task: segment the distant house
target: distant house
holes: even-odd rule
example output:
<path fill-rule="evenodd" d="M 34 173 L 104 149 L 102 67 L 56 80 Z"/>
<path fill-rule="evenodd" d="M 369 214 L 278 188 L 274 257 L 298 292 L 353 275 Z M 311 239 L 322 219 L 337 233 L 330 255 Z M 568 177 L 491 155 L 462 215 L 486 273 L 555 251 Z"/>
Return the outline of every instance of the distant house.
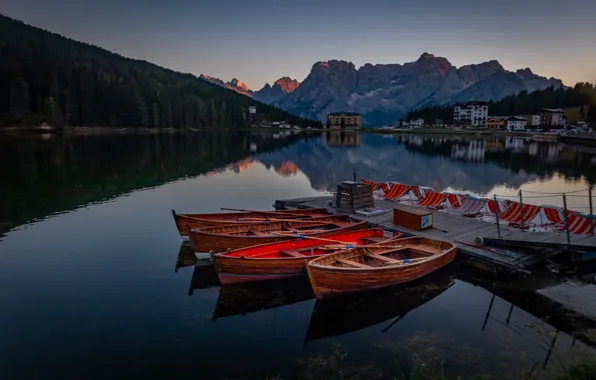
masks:
<path fill-rule="evenodd" d="M 565 120 L 564 111 L 561 109 L 542 109 L 532 114 L 532 126 L 562 126 L 565 124 Z"/>
<path fill-rule="evenodd" d="M 406 119 L 402 118 L 399 118 L 396 124 L 397 129 L 398 128 L 405 128 L 405 127 L 407 123 Z"/>
<path fill-rule="evenodd" d="M 485 126 L 488 118 L 488 103 L 484 102 L 469 102 L 467 103 L 459 103 L 454 106 L 454 121 L 457 123 L 469 125 L 474 126 Z"/>
<path fill-rule="evenodd" d="M 327 124 L 329 129 L 362 129 L 362 116 L 360 113 L 348 112 L 336 112 L 328 114 L 327 120 Z"/>
<path fill-rule="evenodd" d="M 496 130 L 505 129 L 506 125 L 505 121 L 506 117 L 489 117 L 486 122 L 487 129 L 492 130 Z"/>
<path fill-rule="evenodd" d="M 510 117 L 505 120 L 507 130 L 510 131 L 522 131 L 526 129 L 527 121 L 528 120 L 524 117 L 518 116 L 512 116 L 514 117 Z"/>
<path fill-rule="evenodd" d="M 254 106 L 249 106 L 248 108 L 249 114 L 256 114 L 256 107 Z"/>
<path fill-rule="evenodd" d="M 415 118 L 417 119 L 413 119 L 408 122 L 408 126 L 411 128 L 422 128 L 424 125 L 424 119 L 420 118 Z"/>

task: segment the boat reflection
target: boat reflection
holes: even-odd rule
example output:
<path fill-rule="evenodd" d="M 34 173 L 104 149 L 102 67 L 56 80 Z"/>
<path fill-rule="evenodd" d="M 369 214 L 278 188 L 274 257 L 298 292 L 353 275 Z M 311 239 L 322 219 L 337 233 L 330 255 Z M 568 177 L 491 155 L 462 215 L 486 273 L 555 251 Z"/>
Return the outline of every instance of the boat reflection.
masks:
<path fill-rule="evenodd" d="M 212 318 L 213 322 L 220 318 L 241 315 L 245 315 L 254 312 L 271 309 L 293 304 L 314 298 L 313 292 L 306 276 L 293 278 L 271 282 L 262 282 L 232 285 L 221 287 L 218 298 Z"/>
<path fill-rule="evenodd" d="M 197 260 L 196 256 L 193 251 L 192 248 L 188 242 L 185 242 L 180 246 L 176 261 L 175 270 L 177 273 L 180 268 L 192 266 L 196 264 Z"/>
<path fill-rule="evenodd" d="M 194 290 L 211 288 L 212 287 L 220 286 L 219 280 L 216 273 L 215 269 L 210 260 L 197 260 L 194 268 L 189 291 L 189 296 L 193 295 Z"/>
<path fill-rule="evenodd" d="M 438 271 L 432 275 L 407 285 L 402 285 L 356 295 L 339 297 L 316 302 L 311 317 L 305 341 L 305 345 L 310 341 L 336 336 L 366 328 L 388 320 L 394 319 L 381 331 L 385 332 L 400 320 L 404 318 L 406 314 L 440 295 L 453 285 L 455 275 L 448 269 Z"/>

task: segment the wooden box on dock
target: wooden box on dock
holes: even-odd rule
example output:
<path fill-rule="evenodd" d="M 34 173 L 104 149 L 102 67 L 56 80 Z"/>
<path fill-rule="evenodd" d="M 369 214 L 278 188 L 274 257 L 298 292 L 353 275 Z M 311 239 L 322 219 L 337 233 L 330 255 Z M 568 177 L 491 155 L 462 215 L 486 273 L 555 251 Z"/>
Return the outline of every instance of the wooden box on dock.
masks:
<path fill-rule="evenodd" d="M 353 210 L 370 207 L 374 207 L 374 200 L 371 186 L 362 183 L 347 181 L 337 186 L 336 200 L 336 204 L 338 208 Z"/>
<path fill-rule="evenodd" d="M 404 205 L 396 205 L 393 212 L 394 220 L 393 219 L 394 224 L 413 230 L 420 231 L 429 229 L 433 227 L 433 211 L 419 207 L 415 207 Z"/>

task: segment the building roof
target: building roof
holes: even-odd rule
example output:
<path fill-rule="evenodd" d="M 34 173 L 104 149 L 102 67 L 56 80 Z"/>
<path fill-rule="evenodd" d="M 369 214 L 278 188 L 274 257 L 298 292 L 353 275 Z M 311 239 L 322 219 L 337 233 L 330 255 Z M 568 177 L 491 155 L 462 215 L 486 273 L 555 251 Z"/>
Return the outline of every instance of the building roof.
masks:
<path fill-rule="evenodd" d="M 506 119 L 508 121 L 526 121 L 528 120 L 524 117 L 518 116 L 513 116 Z"/>
<path fill-rule="evenodd" d="M 329 113 L 328 116 L 363 116 L 359 113 L 355 112 L 331 112 L 333 113 Z"/>

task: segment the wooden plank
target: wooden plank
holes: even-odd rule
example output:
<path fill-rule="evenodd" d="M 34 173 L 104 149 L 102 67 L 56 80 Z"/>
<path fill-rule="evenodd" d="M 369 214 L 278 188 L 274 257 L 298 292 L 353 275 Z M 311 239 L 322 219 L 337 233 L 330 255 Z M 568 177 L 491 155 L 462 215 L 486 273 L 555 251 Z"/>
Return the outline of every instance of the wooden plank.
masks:
<path fill-rule="evenodd" d="M 346 264 L 351 265 L 355 267 L 366 269 L 369 269 L 373 267 L 367 265 L 352 261 L 340 258 L 339 258 L 335 260 L 337 261 Z"/>
<path fill-rule="evenodd" d="M 280 253 L 282 253 L 295 257 L 304 258 L 305 256 L 301 254 L 294 250 L 280 250 Z"/>

